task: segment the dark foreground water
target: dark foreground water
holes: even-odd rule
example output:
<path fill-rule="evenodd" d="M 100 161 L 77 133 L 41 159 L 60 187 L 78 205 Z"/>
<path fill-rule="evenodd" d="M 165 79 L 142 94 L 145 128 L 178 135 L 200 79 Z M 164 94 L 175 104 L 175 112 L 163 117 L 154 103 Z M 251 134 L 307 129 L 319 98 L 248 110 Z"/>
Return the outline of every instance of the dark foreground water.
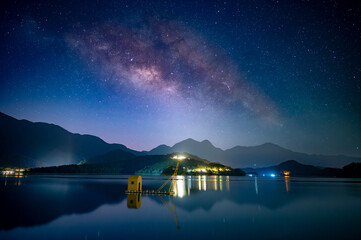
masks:
<path fill-rule="evenodd" d="M 356 179 L 267 178 L 237 177 L 180 177 L 176 184 L 176 193 L 175 198 L 151 196 L 126 196 L 127 176 L 83 176 L 29 176 L 20 178 L 10 177 L 0 177 L 0 239 L 177 239 L 361 239 L 361 182 Z M 143 189 L 157 189 L 164 181 L 165 177 L 143 177 Z"/>

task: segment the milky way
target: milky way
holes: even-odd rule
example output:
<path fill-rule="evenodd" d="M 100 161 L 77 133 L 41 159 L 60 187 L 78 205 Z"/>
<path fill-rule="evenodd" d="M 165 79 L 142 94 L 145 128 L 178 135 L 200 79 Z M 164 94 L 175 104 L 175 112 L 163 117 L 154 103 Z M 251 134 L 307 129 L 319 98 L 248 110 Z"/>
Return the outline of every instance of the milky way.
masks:
<path fill-rule="evenodd" d="M 214 45 L 191 29 L 181 23 L 173 21 L 162 21 L 155 18 L 136 27 L 121 23 L 108 23 L 98 24 L 90 28 L 79 27 L 67 39 L 71 46 L 78 51 L 83 58 L 97 67 L 107 85 L 116 89 L 120 87 L 134 93 L 166 99 L 173 98 L 205 106 L 209 105 L 219 107 L 239 105 L 239 110 L 245 110 L 265 119 L 274 121 L 277 117 L 277 111 L 275 106 L 267 96 L 256 88 L 251 82 L 247 81 L 245 75 L 240 72 L 237 65 L 219 48 Z"/>
<path fill-rule="evenodd" d="M 172 145 L 189 137 L 198 140 L 209 139 L 214 145 L 225 149 L 240 145 L 250 146 L 270 142 L 300 152 L 361 156 L 361 72 L 360 68 L 361 56 L 361 9 L 358 1 L 263 1 L 247 0 L 237 1 L 131 0 L 47 1 L 41 0 L 21 1 L 2 1 L 0 53 L 1 66 L 0 71 L 0 111 L 16 118 L 57 124 L 72 132 L 96 135 L 108 142 L 121 143 L 138 150 L 149 150 L 160 144 Z"/>

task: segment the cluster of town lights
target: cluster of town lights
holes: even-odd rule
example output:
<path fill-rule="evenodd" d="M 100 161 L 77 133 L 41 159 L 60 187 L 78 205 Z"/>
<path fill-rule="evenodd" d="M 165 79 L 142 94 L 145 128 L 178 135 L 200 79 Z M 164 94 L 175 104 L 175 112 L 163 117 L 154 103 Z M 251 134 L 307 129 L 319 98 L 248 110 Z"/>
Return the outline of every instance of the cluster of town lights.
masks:
<path fill-rule="evenodd" d="M 220 168 L 219 169 L 215 168 L 199 168 L 197 169 L 189 170 L 190 173 L 190 171 L 193 172 L 204 172 L 204 173 L 208 171 L 215 172 L 230 171 L 231 171 L 230 169 L 226 169 Z"/>
<path fill-rule="evenodd" d="M 291 172 L 289 171 L 283 171 L 281 174 L 281 175 L 276 174 L 272 172 L 270 173 L 264 174 L 266 173 L 262 174 L 263 177 L 267 177 L 268 176 L 273 178 L 277 176 L 291 177 L 290 176 Z M 248 173 L 247 176 L 251 177 L 259 175 L 257 173 L 253 174 L 255 173 Z"/>
<path fill-rule="evenodd" d="M 22 175 L 24 171 L 24 169 L 5 169 L 7 170 L 3 170 L 2 173 L 4 175 L 20 174 Z"/>

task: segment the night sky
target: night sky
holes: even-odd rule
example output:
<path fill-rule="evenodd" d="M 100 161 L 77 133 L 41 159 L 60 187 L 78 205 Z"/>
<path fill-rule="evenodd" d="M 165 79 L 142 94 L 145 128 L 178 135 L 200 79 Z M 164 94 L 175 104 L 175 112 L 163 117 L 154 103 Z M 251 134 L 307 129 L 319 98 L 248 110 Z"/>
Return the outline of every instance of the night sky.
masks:
<path fill-rule="evenodd" d="M 120 143 L 137 150 L 148 150 L 160 144 L 172 145 L 189 137 L 198 140 L 209 139 L 214 145 L 224 149 L 239 145 L 251 146 L 269 142 L 300 152 L 361 156 L 361 28 L 361 9 L 359 1 L 199 1 L 47 1 L 6 1 L 1 3 L 0 74 L 0 111 L 17 118 L 57 124 L 72 132 L 96 135 L 108 142 Z"/>

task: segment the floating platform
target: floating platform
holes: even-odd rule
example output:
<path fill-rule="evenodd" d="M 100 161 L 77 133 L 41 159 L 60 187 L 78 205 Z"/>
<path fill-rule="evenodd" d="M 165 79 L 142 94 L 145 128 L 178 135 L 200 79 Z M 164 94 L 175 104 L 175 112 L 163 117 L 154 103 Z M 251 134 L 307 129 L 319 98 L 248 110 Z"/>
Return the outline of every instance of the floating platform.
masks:
<path fill-rule="evenodd" d="M 126 190 L 125 193 L 128 194 L 136 194 L 153 195 L 173 195 L 176 194 L 172 191 L 165 191 L 149 190 L 143 190 L 139 191 L 135 190 Z"/>

